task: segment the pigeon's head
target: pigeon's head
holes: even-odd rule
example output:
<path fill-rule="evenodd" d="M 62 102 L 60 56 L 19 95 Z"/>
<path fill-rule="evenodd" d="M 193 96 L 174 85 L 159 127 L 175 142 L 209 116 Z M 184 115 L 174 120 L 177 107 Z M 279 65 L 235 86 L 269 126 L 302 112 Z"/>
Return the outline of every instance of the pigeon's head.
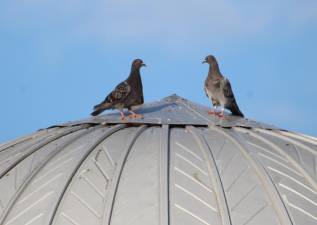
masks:
<path fill-rule="evenodd" d="M 139 69 L 144 66 L 145 68 L 146 64 L 144 64 L 144 62 L 140 59 L 135 59 L 132 63 L 132 69 Z"/>
<path fill-rule="evenodd" d="M 206 56 L 204 61 L 201 63 L 206 63 L 210 64 L 215 63 L 217 62 L 215 57 L 213 55 L 210 55 Z"/>

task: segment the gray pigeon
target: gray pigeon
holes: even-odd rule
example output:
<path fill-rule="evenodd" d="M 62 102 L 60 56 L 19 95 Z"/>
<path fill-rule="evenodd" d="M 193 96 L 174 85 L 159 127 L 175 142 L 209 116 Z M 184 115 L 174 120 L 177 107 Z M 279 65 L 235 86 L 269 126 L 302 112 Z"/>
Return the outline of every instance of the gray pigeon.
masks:
<path fill-rule="evenodd" d="M 212 102 L 213 106 L 213 110 L 209 111 L 209 114 L 215 114 L 220 117 L 224 117 L 224 110 L 225 108 L 231 111 L 233 115 L 237 116 L 244 117 L 243 113 L 240 110 L 236 102 L 229 80 L 222 75 L 219 68 L 217 61 L 215 57 L 209 54 L 202 63 L 209 63 L 209 70 L 208 75 L 205 81 L 205 91 L 207 96 Z M 216 111 L 218 106 L 221 106 L 221 112 L 219 115 Z"/>
<path fill-rule="evenodd" d="M 90 114 L 93 116 L 97 116 L 105 110 L 110 109 L 119 109 L 121 116 L 122 121 L 125 119 L 125 115 L 123 111 L 124 108 L 127 108 L 131 114 L 129 117 L 132 118 L 142 118 L 142 115 L 139 115 L 133 112 L 131 108 L 133 106 L 140 105 L 144 103 L 143 90 L 142 82 L 140 74 L 140 67 L 146 66 L 141 59 L 135 59 L 132 63 L 131 71 L 129 77 L 123 82 L 116 86 L 116 88 L 106 97 L 104 101 L 94 107 L 94 111 Z"/>

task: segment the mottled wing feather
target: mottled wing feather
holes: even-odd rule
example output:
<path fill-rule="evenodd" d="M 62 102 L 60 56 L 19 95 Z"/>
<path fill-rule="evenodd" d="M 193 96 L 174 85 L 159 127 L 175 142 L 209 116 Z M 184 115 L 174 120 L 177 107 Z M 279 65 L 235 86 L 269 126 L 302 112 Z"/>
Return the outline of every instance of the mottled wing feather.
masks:
<path fill-rule="evenodd" d="M 227 98 L 234 98 L 234 95 L 232 90 L 231 85 L 228 79 L 223 79 L 222 81 L 222 85 L 224 96 Z"/>
<path fill-rule="evenodd" d="M 114 104 L 122 102 L 128 97 L 131 92 L 131 87 L 127 82 L 123 82 L 116 86 L 116 88 L 107 96 L 106 101 L 110 103 Z"/>

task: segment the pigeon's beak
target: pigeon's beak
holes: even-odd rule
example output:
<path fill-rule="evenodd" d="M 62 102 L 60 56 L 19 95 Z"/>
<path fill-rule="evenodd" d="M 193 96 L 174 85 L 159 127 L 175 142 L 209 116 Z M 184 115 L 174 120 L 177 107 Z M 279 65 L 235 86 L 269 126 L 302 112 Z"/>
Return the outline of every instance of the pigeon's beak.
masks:
<path fill-rule="evenodd" d="M 202 63 L 203 64 L 208 62 L 206 61 L 205 59 Z"/>
<path fill-rule="evenodd" d="M 143 67 L 147 67 L 146 64 L 142 63 L 142 65 Z"/>

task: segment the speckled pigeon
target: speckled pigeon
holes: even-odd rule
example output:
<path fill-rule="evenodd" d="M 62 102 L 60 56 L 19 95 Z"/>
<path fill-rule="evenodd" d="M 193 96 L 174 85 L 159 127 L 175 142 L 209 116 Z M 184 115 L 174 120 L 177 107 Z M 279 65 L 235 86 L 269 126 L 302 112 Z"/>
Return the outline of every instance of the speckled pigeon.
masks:
<path fill-rule="evenodd" d="M 94 111 L 90 114 L 93 116 L 97 116 L 105 110 L 110 109 L 119 109 L 121 116 L 122 121 L 125 119 L 125 115 L 123 111 L 124 108 L 127 108 L 131 114 L 128 116 L 131 118 L 142 118 L 142 115 L 139 115 L 133 112 L 131 107 L 133 106 L 140 105 L 144 103 L 143 90 L 142 82 L 140 74 L 140 67 L 146 66 L 141 59 L 136 59 L 132 62 L 131 71 L 129 77 L 123 82 L 116 86 L 116 88 L 106 97 L 104 101 L 94 107 Z"/>
<path fill-rule="evenodd" d="M 224 110 L 225 108 L 231 111 L 233 115 L 237 116 L 244 117 L 243 113 L 240 110 L 235 99 L 229 80 L 222 75 L 219 68 L 216 58 L 212 55 L 208 55 L 202 63 L 209 63 L 209 70 L 208 75 L 205 81 L 205 91 L 207 96 L 212 102 L 213 106 L 213 110 L 209 111 L 209 114 L 214 114 L 220 117 L 224 117 Z M 217 113 L 216 110 L 218 106 L 221 106 L 221 113 Z"/>

